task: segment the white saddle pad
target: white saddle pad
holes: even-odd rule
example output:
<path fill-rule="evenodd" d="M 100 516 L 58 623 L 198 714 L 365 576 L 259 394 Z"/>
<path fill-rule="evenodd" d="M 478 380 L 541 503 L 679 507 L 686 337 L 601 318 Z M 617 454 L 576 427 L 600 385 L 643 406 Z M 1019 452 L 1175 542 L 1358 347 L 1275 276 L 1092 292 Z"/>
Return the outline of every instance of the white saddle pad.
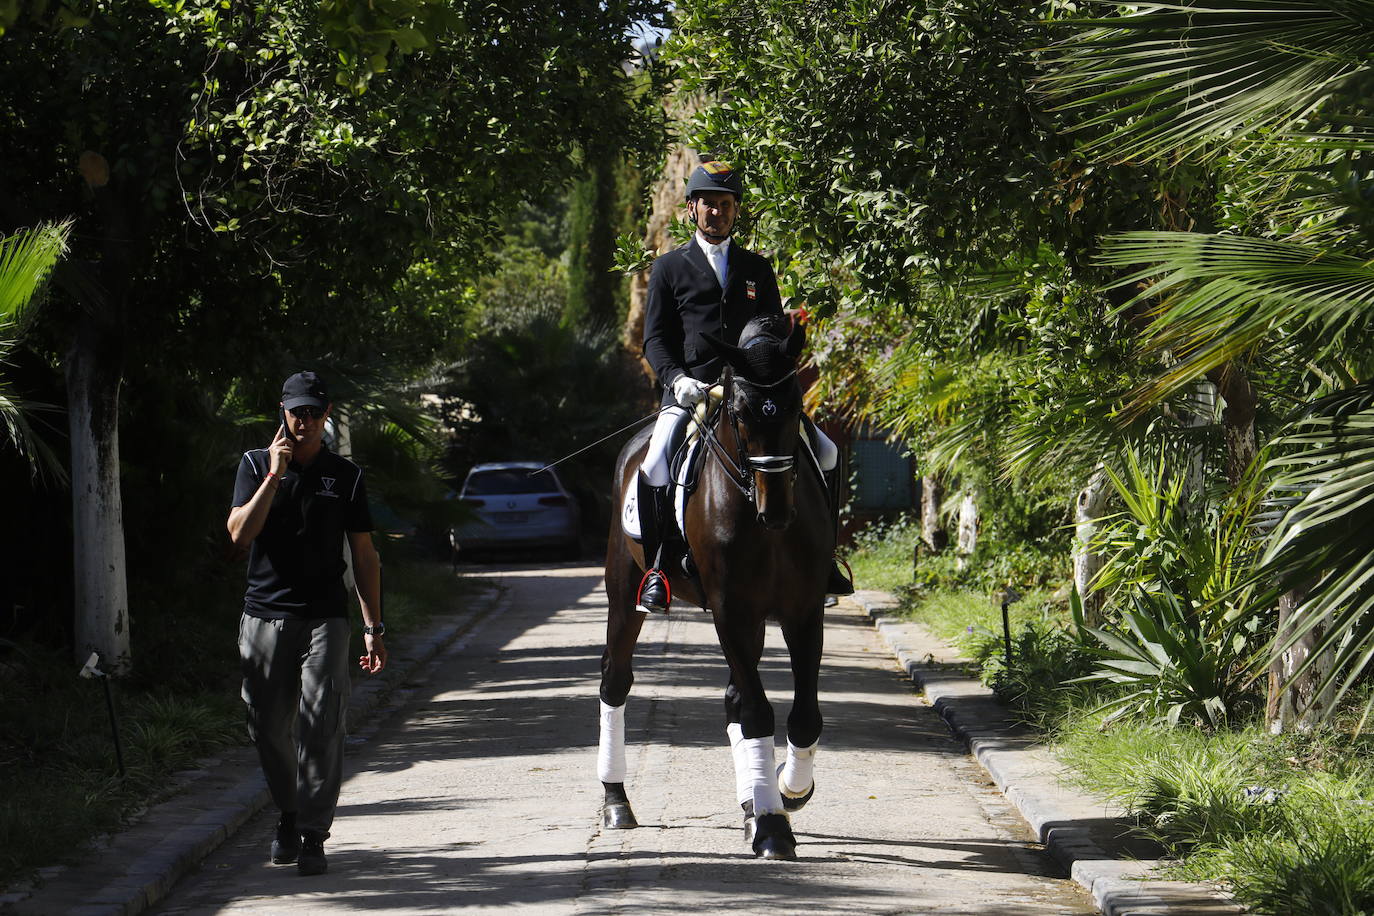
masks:
<path fill-rule="evenodd" d="M 635 540 L 642 540 L 642 530 L 637 502 L 638 486 L 633 486 L 626 489 L 621 510 L 622 527 L 626 534 Z M 679 531 L 685 530 L 685 511 L 687 490 L 675 480 L 670 482 L 670 495 Z M 682 473 L 686 473 L 696 458 L 696 452 L 700 446 L 699 437 L 689 441 L 687 458 L 682 465 Z"/>

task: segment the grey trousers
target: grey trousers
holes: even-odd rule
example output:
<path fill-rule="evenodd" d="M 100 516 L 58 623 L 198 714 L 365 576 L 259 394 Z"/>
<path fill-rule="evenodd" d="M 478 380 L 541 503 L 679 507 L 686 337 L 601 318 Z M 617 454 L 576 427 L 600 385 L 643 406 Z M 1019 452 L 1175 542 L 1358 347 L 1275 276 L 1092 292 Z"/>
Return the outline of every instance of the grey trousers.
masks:
<path fill-rule="evenodd" d="M 243 672 L 242 698 L 247 706 L 249 735 L 256 747 L 273 800 L 282 812 L 296 812 L 298 829 L 328 836 L 340 791 L 345 730 L 344 721 L 350 687 L 348 664 L 349 622 L 343 618 L 265 620 L 244 613 L 240 623 L 239 646 Z"/>

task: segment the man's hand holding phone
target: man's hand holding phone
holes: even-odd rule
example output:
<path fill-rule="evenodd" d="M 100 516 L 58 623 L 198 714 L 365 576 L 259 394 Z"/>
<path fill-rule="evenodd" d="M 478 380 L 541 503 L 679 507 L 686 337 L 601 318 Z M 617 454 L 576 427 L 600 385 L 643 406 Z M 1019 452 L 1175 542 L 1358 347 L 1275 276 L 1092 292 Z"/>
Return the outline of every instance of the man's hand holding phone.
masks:
<path fill-rule="evenodd" d="M 279 429 L 269 448 L 271 466 L 270 472 L 280 477 L 284 474 L 292 458 L 295 444 L 284 423 Z"/>

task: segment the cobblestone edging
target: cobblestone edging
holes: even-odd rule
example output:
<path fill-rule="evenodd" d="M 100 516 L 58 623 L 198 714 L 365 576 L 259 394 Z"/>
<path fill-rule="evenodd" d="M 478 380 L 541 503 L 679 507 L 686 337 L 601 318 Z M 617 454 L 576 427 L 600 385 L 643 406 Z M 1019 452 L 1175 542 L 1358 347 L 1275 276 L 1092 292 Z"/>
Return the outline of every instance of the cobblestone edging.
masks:
<path fill-rule="evenodd" d="M 1147 849 L 1131 850 L 1122 833 L 1125 823 L 1121 810 L 1066 786 L 1061 778 L 1063 767 L 1026 729 L 1017 727 L 989 689 L 967 674 L 967 662 L 918 624 L 895 617 L 896 600 L 888 592 L 860 591 L 850 599 L 869 615 L 882 639 L 908 674 L 1042 841 L 1107 916 L 1170 914 L 1174 916 L 1207 916 L 1244 913 L 1245 909 L 1219 891 L 1206 885 L 1148 879 L 1158 863 Z"/>
<path fill-rule="evenodd" d="M 166 800 L 150 807 L 135 823 L 110 836 L 85 855 L 82 865 L 42 868 L 35 883 L 0 896 L 0 913 L 32 916 L 134 916 L 160 901 L 181 877 L 191 871 L 271 801 L 253 748 L 241 747 L 202 761 L 198 769 L 177 774 L 169 785 Z M 354 681 L 348 709 L 349 733 L 364 730 L 380 708 L 394 706 L 408 691 L 408 681 L 446 647 L 472 631 L 502 605 L 503 597 L 495 587 L 473 594 L 469 611 L 439 616 L 421 635 L 391 634 L 391 656 L 386 669 L 377 677 Z"/>

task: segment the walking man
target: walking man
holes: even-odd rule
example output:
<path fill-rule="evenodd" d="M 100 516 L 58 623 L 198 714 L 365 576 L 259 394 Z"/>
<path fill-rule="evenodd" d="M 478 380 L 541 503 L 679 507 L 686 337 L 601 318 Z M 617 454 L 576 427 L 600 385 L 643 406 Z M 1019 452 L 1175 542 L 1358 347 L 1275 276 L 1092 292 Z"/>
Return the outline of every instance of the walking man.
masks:
<path fill-rule="evenodd" d="M 295 864 L 302 875 L 322 874 L 327 868 L 323 845 L 329 834 L 341 785 L 345 714 L 350 687 L 347 655 L 350 636 L 344 580 L 343 543 L 348 543 L 362 616 L 365 650 L 359 666 L 370 675 L 382 670 L 386 662 L 380 599 L 380 560 L 371 539 L 372 524 L 361 468 L 324 446 L 325 421 L 332 407 L 324 381 L 311 371 L 294 374 L 283 383 L 280 405 L 282 422 L 269 448 L 246 451 L 239 466 L 227 528 L 235 546 L 250 548 L 245 604 L 240 623 L 239 646 L 244 675 L 242 694 L 248 710 L 248 727 L 280 816 L 271 850 L 273 864 Z"/>

